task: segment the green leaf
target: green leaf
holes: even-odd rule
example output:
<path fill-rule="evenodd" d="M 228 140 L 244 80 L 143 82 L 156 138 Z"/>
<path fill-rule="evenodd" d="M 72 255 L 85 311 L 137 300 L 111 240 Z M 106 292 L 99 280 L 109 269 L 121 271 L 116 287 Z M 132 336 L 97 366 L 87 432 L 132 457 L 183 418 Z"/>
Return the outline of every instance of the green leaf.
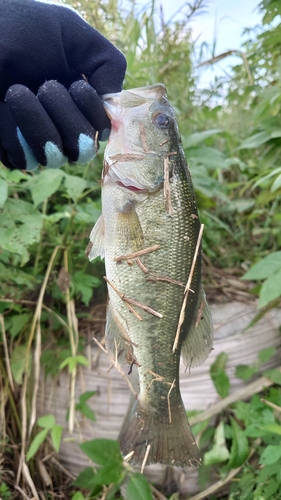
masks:
<path fill-rule="evenodd" d="M 123 459 L 120 451 L 120 447 L 118 442 L 113 440 L 105 439 L 94 439 L 79 445 L 83 452 L 94 462 L 98 464 L 106 466 L 110 464 L 114 465 L 119 463 L 123 463 Z"/>
<path fill-rule="evenodd" d="M 211 129 L 206 131 L 194 133 L 187 137 L 183 137 L 182 142 L 183 140 L 183 145 L 184 149 L 190 148 L 202 142 L 208 138 L 214 135 L 222 132 L 222 129 Z"/>
<path fill-rule="evenodd" d="M 120 463 L 109 463 L 109 465 L 99 468 L 95 476 L 95 484 L 99 485 L 103 485 L 105 484 L 107 485 L 111 483 L 119 483 L 122 479 L 123 473 L 122 475 L 123 469 L 122 464 Z"/>
<path fill-rule="evenodd" d="M 32 441 L 28 451 L 26 459 L 27 461 L 29 460 L 35 455 L 39 448 L 46 438 L 48 433 L 48 429 L 44 429 L 38 433 Z"/>
<path fill-rule="evenodd" d="M 81 412 L 85 417 L 95 422 L 96 421 L 96 417 L 94 412 L 93 411 L 86 402 L 82 402 L 84 403 L 77 403 L 76 406 L 76 410 Z"/>
<path fill-rule="evenodd" d="M 9 328 L 10 333 L 12 338 L 15 338 L 18 334 L 22 332 L 25 325 L 27 324 L 31 317 L 31 313 L 20 313 L 22 314 L 17 314 L 11 317 L 11 325 Z"/>
<path fill-rule="evenodd" d="M 60 425 L 54 425 L 51 429 L 50 433 L 51 435 L 51 439 L 54 447 L 57 452 L 59 452 L 61 440 L 62 430 L 63 432 L 63 427 Z"/>
<path fill-rule="evenodd" d="M 267 377 L 271 380 L 276 384 L 281 385 L 281 373 L 278 369 L 274 369 L 272 370 L 266 371 L 263 375 Z"/>
<path fill-rule="evenodd" d="M 8 185 L 6 181 L 5 180 L 1 180 L 0 183 L 0 207 L 1 209 L 4 205 L 7 199 L 8 195 Z"/>
<path fill-rule="evenodd" d="M 281 459 L 281 445 L 268 445 L 264 450 L 261 455 L 259 463 L 267 465 L 272 464 L 273 464 Z"/>
<path fill-rule="evenodd" d="M 30 189 L 33 201 L 35 206 L 37 206 L 41 203 L 46 200 L 58 190 L 60 186 L 62 179 L 65 175 L 62 170 L 50 169 L 46 169 L 33 177 L 27 184 L 27 187 Z"/>
<path fill-rule="evenodd" d="M 67 366 L 68 366 L 69 372 L 72 373 L 78 364 L 83 364 L 81 365 L 88 366 L 89 364 L 89 362 L 85 356 L 81 355 L 76 355 L 78 356 L 70 356 L 65 359 L 60 365 L 60 369 L 62 369 Z"/>
<path fill-rule="evenodd" d="M 257 373 L 257 367 L 253 366 L 242 365 L 238 365 L 235 370 L 235 376 L 242 379 L 246 381 L 247 380 Z"/>
<path fill-rule="evenodd" d="M 213 381 L 215 387 L 219 395 L 223 398 L 227 396 L 229 392 L 230 386 L 229 378 L 225 372 L 225 367 L 228 357 L 226 353 L 220 353 L 217 357 L 215 361 L 211 366 L 210 370 L 210 374 Z"/>
<path fill-rule="evenodd" d="M 85 272 L 78 271 L 72 275 L 72 281 L 74 285 L 75 289 L 75 292 L 81 293 L 84 304 L 88 305 L 92 297 L 93 293 L 93 289 L 99 286 L 101 282 L 97 277 L 87 274 L 83 273 Z"/>
<path fill-rule="evenodd" d="M 281 187 L 281 173 L 274 181 L 271 187 L 271 192 L 275 192 L 277 190 Z"/>
<path fill-rule="evenodd" d="M 264 282 L 261 287 L 259 296 L 259 300 L 258 307 L 263 307 L 270 303 L 271 301 L 280 297 L 281 295 L 281 269 L 273 275 L 269 276 Z"/>
<path fill-rule="evenodd" d="M 258 280 L 267 278 L 281 269 L 281 251 L 277 251 L 270 254 L 252 266 L 242 277 L 242 279 L 248 280 Z"/>
<path fill-rule="evenodd" d="M 95 395 L 97 395 L 97 391 L 86 391 L 80 395 L 79 398 L 79 403 L 83 404 L 84 403 L 88 401 L 89 399 Z"/>
<path fill-rule="evenodd" d="M 71 498 L 71 500 L 87 500 L 86 496 L 85 498 L 84 495 L 80 492 L 76 492 Z"/>
<path fill-rule="evenodd" d="M 135 473 L 131 478 L 129 482 L 128 483 L 126 491 L 127 500 L 153 500 L 152 494 L 151 491 L 149 484 L 147 480 L 143 475 L 139 473 Z"/>
<path fill-rule="evenodd" d="M 87 181 L 79 177 L 65 174 L 65 179 L 64 184 L 66 188 L 67 193 L 74 202 L 76 204 L 78 200 L 84 190 L 86 189 L 87 185 Z"/>
<path fill-rule="evenodd" d="M 90 490 L 95 487 L 96 483 L 95 481 L 95 477 L 96 473 L 94 471 L 92 467 L 86 467 L 86 468 L 82 470 L 78 476 L 73 484 L 78 487 L 85 489 Z"/>
<path fill-rule="evenodd" d="M 248 456 L 249 452 L 249 446 L 247 438 L 244 432 L 235 420 L 231 417 L 232 437 L 232 443 L 230 453 L 229 461 L 227 465 L 228 469 L 240 467 L 244 463 Z"/>
<path fill-rule="evenodd" d="M 41 417 L 37 420 L 37 424 L 41 427 L 48 429 L 50 429 L 56 424 L 54 415 L 52 414 L 48 415 L 46 415 Z"/>
<path fill-rule="evenodd" d="M 27 349 L 26 345 L 17 345 L 12 352 L 11 361 L 11 368 L 13 376 L 17 384 L 21 384 L 23 375 L 25 373 L 26 369 L 26 353 Z M 31 357 L 29 353 L 28 355 L 28 371 L 30 371 L 31 359 Z"/>
<path fill-rule="evenodd" d="M 214 437 L 214 445 L 211 450 L 207 451 L 204 456 L 204 460 L 203 461 L 204 465 L 212 465 L 224 462 L 229 458 L 229 451 L 227 447 L 226 448 L 224 429 L 224 424 L 222 420 L 216 429 Z"/>
<path fill-rule="evenodd" d="M 260 146 L 271 139 L 271 135 L 264 131 L 262 131 L 250 137 L 243 142 L 242 143 L 239 147 L 239 149 L 249 149 L 256 148 Z"/>
<path fill-rule="evenodd" d="M 270 360 L 270 359 L 276 351 L 276 348 L 274 347 L 268 347 L 270 348 L 266 348 L 259 352 L 258 358 L 260 363 L 264 363 Z"/>
<path fill-rule="evenodd" d="M 262 429 L 267 431 L 271 433 L 277 434 L 281 436 L 281 425 L 275 424 L 270 424 L 268 425 L 262 426 Z"/>

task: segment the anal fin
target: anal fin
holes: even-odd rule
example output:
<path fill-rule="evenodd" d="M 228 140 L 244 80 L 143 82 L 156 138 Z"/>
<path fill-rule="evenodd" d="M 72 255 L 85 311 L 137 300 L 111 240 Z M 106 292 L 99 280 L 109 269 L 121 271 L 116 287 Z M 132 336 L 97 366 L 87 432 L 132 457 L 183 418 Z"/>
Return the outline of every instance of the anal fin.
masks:
<path fill-rule="evenodd" d="M 201 287 L 198 298 L 196 311 L 192 325 L 189 328 L 185 339 L 182 344 L 181 355 L 185 364 L 189 367 L 193 367 L 198 366 L 203 363 L 211 351 L 213 346 L 213 327 L 211 314 L 203 288 Z"/>
<path fill-rule="evenodd" d="M 111 353 L 112 357 L 117 360 L 119 364 L 126 364 L 133 365 L 136 361 L 134 355 L 134 351 L 132 342 L 126 329 L 122 324 L 112 306 L 111 301 L 109 301 L 108 306 L 107 312 L 106 331 L 106 343 L 108 351 Z"/>

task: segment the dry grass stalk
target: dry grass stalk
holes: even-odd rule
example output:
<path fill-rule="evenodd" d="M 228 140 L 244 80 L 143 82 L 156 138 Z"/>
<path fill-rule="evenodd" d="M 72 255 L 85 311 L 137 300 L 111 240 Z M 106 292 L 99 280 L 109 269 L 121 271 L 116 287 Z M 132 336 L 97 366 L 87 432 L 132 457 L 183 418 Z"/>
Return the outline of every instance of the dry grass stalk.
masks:
<path fill-rule="evenodd" d="M 23 475 L 25 478 L 33 494 L 34 499 L 39 500 L 40 500 L 39 496 L 38 496 L 36 488 L 32 479 L 30 473 L 29 469 L 26 463 L 24 461 L 22 468 Z"/>
<path fill-rule="evenodd" d="M 170 396 L 171 392 L 174 387 L 176 380 L 177 379 L 174 379 L 168 392 L 167 397 L 168 409 L 169 419 L 169 423 L 172 423 L 171 404 L 170 406 Z"/>
<path fill-rule="evenodd" d="M 0 314 L 0 322 L 2 333 L 2 338 L 4 350 L 5 358 L 5 363 L 9 382 L 11 390 L 14 392 L 14 386 L 12 374 L 11 370 L 9 353 L 8 348 L 6 335 L 4 318 L 2 314 Z"/>
<path fill-rule="evenodd" d="M 124 301 L 124 294 L 123 294 L 114 286 L 112 282 L 111 283 L 105 275 L 104 278 L 105 280 L 117 294 L 120 298 L 122 300 L 127 304 L 127 306 L 132 313 L 136 316 L 139 321 L 143 321 L 141 320 L 143 319 L 127 301 Z"/>
<path fill-rule="evenodd" d="M 22 386 L 20 403 L 21 409 L 21 436 L 22 442 L 20 452 L 19 462 L 16 480 L 16 485 L 20 485 L 19 484 L 20 477 L 22 472 L 25 459 L 25 450 L 27 435 L 27 411 L 26 402 L 27 384 L 28 376 L 27 371 L 23 377 L 23 381 Z"/>
<path fill-rule="evenodd" d="M 134 305 L 151 314 L 161 319 L 162 317 L 163 319 L 163 314 L 160 313 L 151 308 L 150 307 L 138 302 L 133 299 L 123 296 L 122 299 L 125 302 L 129 304 Z"/>
<path fill-rule="evenodd" d="M 184 297 L 182 307 L 180 313 L 175 339 L 173 347 L 173 353 L 177 349 L 180 335 L 180 330 L 182 325 L 184 321 L 185 314 L 185 310 L 191 285 L 194 272 L 199 251 L 203 233 L 204 228 L 204 224 L 201 224 L 200 229 L 198 236 L 195 250 L 188 280 L 184 291 Z"/>
<path fill-rule="evenodd" d="M 113 358 L 100 342 L 94 337 L 93 339 L 100 349 L 105 353 L 107 357 L 110 362 L 114 367 L 119 372 L 126 383 L 129 387 L 133 395 L 137 398 L 137 394 L 134 389 L 131 383 L 127 377 L 125 373 L 115 358 Z"/>
<path fill-rule="evenodd" d="M 270 407 L 274 409 L 277 413 L 281 413 L 281 407 L 263 398 L 259 399 L 265 404 Z"/>
<path fill-rule="evenodd" d="M 275 383 L 267 377 L 263 376 L 246 386 L 234 392 L 222 400 L 212 406 L 212 407 L 197 415 L 189 418 L 190 425 L 194 425 L 210 418 L 218 414 L 227 407 L 237 401 L 241 400 L 245 400 L 260 392 L 265 388 L 272 386 Z M 281 367 L 276 369 L 281 372 Z"/>
<path fill-rule="evenodd" d="M 133 456 L 135 452 L 136 451 L 131 451 L 131 452 L 127 454 L 124 458 L 124 461 L 129 461 Z"/>
<path fill-rule="evenodd" d="M 164 159 L 164 197 L 166 201 L 166 209 L 169 216 L 173 216 L 173 208 L 171 202 L 170 186 L 169 171 L 169 166 L 170 162 L 168 156 L 167 155 Z"/>
<path fill-rule="evenodd" d="M 34 383 L 32 398 L 31 412 L 28 436 L 30 439 L 31 432 L 34 424 L 36 420 L 36 404 L 38 391 L 39 387 L 40 377 L 40 369 L 41 347 L 41 325 L 38 321 L 36 331 L 36 341 L 34 355 L 34 380 L 33 385 Z"/>
<path fill-rule="evenodd" d="M 151 447 L 150 443 L 149 445 L 148 443 L 145 454 L 141 467 L 141 473 L 143 473 L 144 468 L 148 459 L 149 454 Z"/>
<path fill-rule="evenodd" d="M 67 314 L 67 318 L 69 329 L 71 349 L 72 356 L 75 357 L 77 353 L 78 342 L 79 338 L 78 326 L 78 322 L 75 311 L 75 304 L 74 300 L 70 298 L 69 286 L 67 286 L 65 293 Z M 70 390 L 69 413 L 69 423 L 68 425 L 70 433 L 73 433 L 75 424 L 75 390 L 77 369 L 75 365 L 70 374 Z M 64 250 L 64 266 L 67 274 L 68 272 L 68 254 L 67 250 Z"/>
<path fill-rule="evenodd" d="M 153 246 L 145 248 L 141 250 L 125 255 L 114 258 L 114 261 L 117 262 L 124 260 L 132 259 L 146 254 L 154 252 L 160 249 L 160 246 L 158 245 L 153 245 Z"/>

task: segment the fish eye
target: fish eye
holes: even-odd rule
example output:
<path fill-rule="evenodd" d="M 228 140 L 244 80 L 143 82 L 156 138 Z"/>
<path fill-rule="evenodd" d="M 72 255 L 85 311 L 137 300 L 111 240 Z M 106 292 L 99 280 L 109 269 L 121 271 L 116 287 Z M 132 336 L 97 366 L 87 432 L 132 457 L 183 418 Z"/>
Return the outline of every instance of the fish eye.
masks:
<path fill-rule="evenodd" d="M 169 116 L 163 113 L 157 113 L 159 114 L 155 115 L 153 119 L 155 124 L 157 128 L 159 128 L 163 129 L 168 128 L 170 121 L 170 120 Z"/>

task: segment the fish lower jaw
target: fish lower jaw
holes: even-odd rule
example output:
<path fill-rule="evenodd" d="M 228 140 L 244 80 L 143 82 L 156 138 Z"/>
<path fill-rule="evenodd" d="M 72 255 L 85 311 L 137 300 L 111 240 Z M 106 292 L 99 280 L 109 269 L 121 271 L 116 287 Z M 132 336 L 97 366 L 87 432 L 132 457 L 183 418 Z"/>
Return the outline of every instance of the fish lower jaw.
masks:
<path fill-rule="evenodd" d="M 146 188 L 142 188 L 132 185 L 126 185 L 121 182 L 122 181 L 117 181 L 116 184 L 117 185 L 122 188 L 133 192 L 140 193 L 147 193 L 147 189 Z"/>

